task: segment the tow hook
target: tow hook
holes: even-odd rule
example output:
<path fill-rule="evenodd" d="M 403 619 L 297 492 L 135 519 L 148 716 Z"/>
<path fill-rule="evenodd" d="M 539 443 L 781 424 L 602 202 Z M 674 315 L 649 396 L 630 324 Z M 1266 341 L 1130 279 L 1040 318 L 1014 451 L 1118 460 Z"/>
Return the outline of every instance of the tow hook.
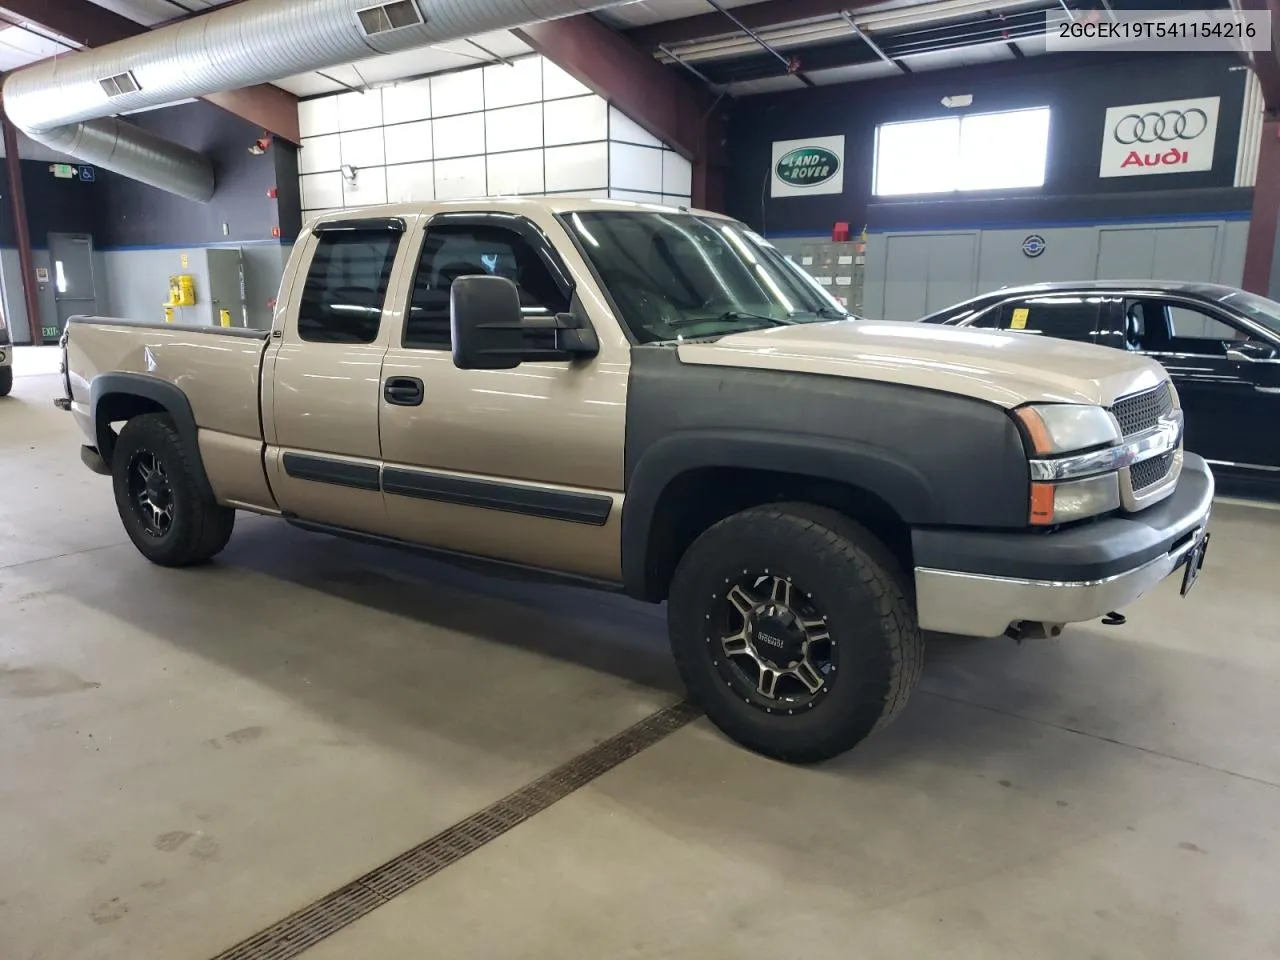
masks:
<path fill-rule="evenodd" d="M 1046 623 L 1038 621 L 1020 621 L 1013 624 L 1006 630 L 1005 635 L 1013 639 L 1019 644 L 1028 639 L 1040 639 L 1055 638 L 1061 635 L 1064 625 L 1060 623 Z"/>
<path fill-rule="evenodd" d="M 64 398 L 55 398 L 54 403 L 55 407 L 64 411 L 71 411 L 72 402 L 70 398 L 62 397 Z"/>

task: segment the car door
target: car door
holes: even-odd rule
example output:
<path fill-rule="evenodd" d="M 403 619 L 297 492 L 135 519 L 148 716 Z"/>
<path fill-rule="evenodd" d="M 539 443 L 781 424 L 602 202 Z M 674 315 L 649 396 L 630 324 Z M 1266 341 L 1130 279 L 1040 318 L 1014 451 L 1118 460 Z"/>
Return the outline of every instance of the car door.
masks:
<path fill-rule="evenodd" d="M 385 356 L 379 424 L 387 518 L 398 537 L 445 550 L 612 581 L 621 579 L 620 535 L 626 390 L 630 347 L 624 339 L 603 337 L 599 355 L 590 359 L 526 362 L 509 371 L 461 370 L 452 364 L 450 328 L 450 287 L 461 276 L 485 274 L 507 276 L 517 284 L 525 317 L 549 317 L 575 308 L 592 316 L 602 309 L 589 273 L 554 219 L 538 223 L 511 214 L 440 214 L 425 222 L 402 334 Z M 553 348 L 555 332 L 546 330 L 530 346 Z M 560 236 L 562 254 L 547 238 L 546 231 Z"/>
<path fill-rule="evenodd" d="M 286 314 L 263 367 L 263 419 L 267 445 L 265 463 L 271 486 L 282 511 L 308 521 L 377 533 L 386 530 L 386 515 L 379 483 L 381 458 L 378 435 L 382 361 L 398 316 L 390 292 L 398 258 L 408 257 L 403 240 L 415 217 L 324 222 L 302 239 L 301 270 L 286 301 Z"/>
<path fill-rule="evenodd" d="M 1271 364 L 1259 364 L 1242 357 L 1236 348 L 1250 342 L 1250 334 L 1227 314 L 1199 302 L 1177 298 L 1151 296 L 1126 300 L 1126 314 L 1140 317 L 1138 340 L 1141 352 L 1164 364 L 1180 394 L 1186 425 L 1185 447 L 1218 465 L 1252 465 L 1259 468 L 1280 466 L 1280 432 L 1274 428 L 1280 413 L 1280 395 L 1258 373 L 1272 374 Z"/>

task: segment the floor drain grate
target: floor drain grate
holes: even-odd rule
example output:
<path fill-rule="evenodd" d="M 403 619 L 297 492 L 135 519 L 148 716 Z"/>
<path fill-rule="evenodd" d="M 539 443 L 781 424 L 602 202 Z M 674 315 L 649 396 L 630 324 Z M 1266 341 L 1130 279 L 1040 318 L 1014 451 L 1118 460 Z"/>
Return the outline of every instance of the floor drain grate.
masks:
<path fill-rule="evenodd" d="M 217 955 L 216 960 L 288 960 L 505 833 L 615 767 L 672 734 L 700 715 L 700 711 L 686 701 L 659 711 L 588 750 L 504 798 L 461 821 L 299 911 Z"/>

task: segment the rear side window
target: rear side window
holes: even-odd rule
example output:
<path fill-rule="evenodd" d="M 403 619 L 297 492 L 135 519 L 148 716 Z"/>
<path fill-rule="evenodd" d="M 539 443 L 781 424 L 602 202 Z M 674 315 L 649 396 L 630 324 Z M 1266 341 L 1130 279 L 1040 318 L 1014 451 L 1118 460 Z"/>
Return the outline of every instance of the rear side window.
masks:
<path fill-rule="evenodd" d="M 377 339 L 383 306 L 390 280 L 394 259 L 401 235 L 397 232 L 370 229 L 321 233 L 305 282 L 299 310 L 298 327 L 300 339 L 310 342 L 358 344 L 370 343 Z"/>
<path fill-rule="evenodd" d="M 1033 333 L 1052 338 L 1081 341 L 1092 341 L 1097 333 L 1099 314 L 1099 302 L 1091 303 L 1080 297 L 1057 297 L 1008 303 L 1001 309 L 1001 329 Z"/>

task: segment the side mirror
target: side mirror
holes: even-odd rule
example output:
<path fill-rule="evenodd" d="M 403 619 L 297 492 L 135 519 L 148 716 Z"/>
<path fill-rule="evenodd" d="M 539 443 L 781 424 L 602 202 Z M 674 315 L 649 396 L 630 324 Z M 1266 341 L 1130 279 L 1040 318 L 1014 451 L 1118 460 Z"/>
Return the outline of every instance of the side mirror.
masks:
<path fill-rule="evenodd" d="M 547 317 L 524 318 L 517 286 L 505 277 L 487 276 L 462 276 L 451 285 L 451 328 L 454 365 L 460 369 L 508 370 L 525 361 L 568 360 L 597 355 L 600 343 L 594 330 L 582 318 L 581 305 L 575 294 L 573 312 Z M 548 346 L 533 346 L 529 341 L 541 337 Z"/>
<path fill-rule="evenodd" d="M 461 369 L 505 370 L 519 366 L 524 354 L 523 325 L 519 295 L 516 285 L 508 279 L 494 276 L 467 276 L 456 279 L 451 286 L 451 319 L 452 351 L 455 366 Z"/>
<path fill-rule="evenodd" d="M 1268 344 L 1252 341 L 1244 341 L 1228 349 L 1226 355 L 1228 359 L 1237 362 L 1251 362 L 1272 360 L 1276 359 L 1276 349 Z"/>

